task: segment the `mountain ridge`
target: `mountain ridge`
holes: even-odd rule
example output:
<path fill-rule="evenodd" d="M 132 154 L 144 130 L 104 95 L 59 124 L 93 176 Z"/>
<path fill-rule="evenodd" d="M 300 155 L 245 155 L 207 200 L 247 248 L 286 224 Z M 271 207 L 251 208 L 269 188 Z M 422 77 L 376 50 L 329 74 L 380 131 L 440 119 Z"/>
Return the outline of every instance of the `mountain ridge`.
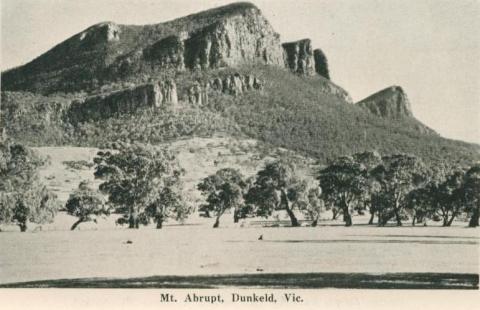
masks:
<path fill-rule="evenodd" d="M 180 137 L 212 135 L 219 131 L 232 135 L 251 137 L 270 144 L 312 155 L 324 161 L 339 155 L 345 155 L 374 148 L 385 154 L 404 152 L 413 153 L 429 160 L 445 159 L 471 162 L 480 160 L 479 145 L 461 143 L 442 138 L 414 117 L 406 94 L 400 86 L 389 87 L 353 104 L 348 92 L 330 80 L 327 56 L 320 49 L 313 47 L 309 38 L 290 42 L 280 42 L 280 36 L 263 16 L 257 7 L 248 3 L 224 6 L 157 24 L 145 25 L 121 25 L 110 22 L 98 23 L 62 42 L 24 66 L 2 73 L 2 94 L 4 98 L 2 121 L 11 137 L 34 144 L 100 146 L 112 140 L 127 140 L 157 143 Z M 77 117 L 87 110 L 94 117 Z"/>

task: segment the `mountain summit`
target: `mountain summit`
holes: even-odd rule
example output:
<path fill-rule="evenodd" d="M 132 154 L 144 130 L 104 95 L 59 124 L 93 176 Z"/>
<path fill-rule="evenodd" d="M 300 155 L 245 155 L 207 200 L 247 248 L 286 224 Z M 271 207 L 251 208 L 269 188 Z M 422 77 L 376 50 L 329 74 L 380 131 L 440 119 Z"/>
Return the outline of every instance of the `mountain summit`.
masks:
<path fill-rule="evenodd" d="M 392 118 L 397 119 L 407 117 L 413 117 L 413 112 L 412 114 L 410 103 L 404 90 L 399 86 L 391 86 L 380 91 L 358 102 L 357 105 L 368 109 L 372 113 L 381 117 L 388 118 Z"/>

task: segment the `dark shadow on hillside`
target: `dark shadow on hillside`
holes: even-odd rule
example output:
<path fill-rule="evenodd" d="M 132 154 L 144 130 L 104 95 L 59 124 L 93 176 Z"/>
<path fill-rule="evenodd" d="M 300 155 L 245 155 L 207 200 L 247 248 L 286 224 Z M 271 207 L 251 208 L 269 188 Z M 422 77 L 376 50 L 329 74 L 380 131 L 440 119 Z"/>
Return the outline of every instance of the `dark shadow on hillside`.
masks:
<path fill-rule="evenodd" d="M 119 279 L 97 278 L 71 279 L 64 279 L 6 284 L 0 285 L 4 288 L 200 288 L 226 288 L 230 287 L 243 288 L 275 288 L 279 289 L 292 288 L 307 289 L 330 288 L 357 289 L 478 289 L 479 278 L 478 274 L 428 273 L 393 273 L 385 274 L 347 273 L 296 273 L 288 274 L 275 273 L 271 274 L 251 274 L 229 275 L 197 276 L 156 276 L 139 278 Z"/>

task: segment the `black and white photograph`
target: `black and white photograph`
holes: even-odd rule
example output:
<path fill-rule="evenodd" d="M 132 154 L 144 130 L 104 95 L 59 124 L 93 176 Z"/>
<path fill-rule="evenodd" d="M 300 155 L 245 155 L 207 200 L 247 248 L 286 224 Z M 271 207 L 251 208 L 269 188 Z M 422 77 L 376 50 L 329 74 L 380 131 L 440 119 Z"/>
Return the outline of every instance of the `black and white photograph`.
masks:
<path fill-rule="evenodd" d="M 249 2 L 226 0 L 1 0 L 0 201 L 0 308 L 28 303 L 30 295 L 47 293 L 52 302 L 63 294 L 114 294 L 147 292 L 154 301 L 129 308 L 154 309 L 165 307 L 259 307 L 329 309 L 335 305 L 354 308 L 357 293 L 388 294 L 398 292 L 404 297 L 390 302 L 399 309 L 419 293 L 436 296 L 430 304 L 441 310 L 444 296 L 464 296 L 465 310 L 478 305 L 480 253 L 480 0 L 253 0 Z M 352 303 L 318 304 L 341 293 L 349 296 Z"/>

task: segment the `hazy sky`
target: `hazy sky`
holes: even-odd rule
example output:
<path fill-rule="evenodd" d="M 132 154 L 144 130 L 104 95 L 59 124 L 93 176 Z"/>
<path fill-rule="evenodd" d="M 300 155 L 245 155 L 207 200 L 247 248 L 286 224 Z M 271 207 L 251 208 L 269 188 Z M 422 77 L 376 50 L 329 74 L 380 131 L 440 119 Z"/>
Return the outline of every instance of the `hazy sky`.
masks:
<path fill-rule="evenodd" d="M 480 143 L 480 0 L 257 0 L 253 0 L 281 36 L 282 42 L 307 38 L 312 39 L 314 47 L 322 48 L 328 58 L 332 80 L 346 89 L 356 101 L 390 85 L 401 85 L 407 93 L 416 117 L 446 137 Z M 157 23 L 235 1 L 226 0 L 13 0 L 1 0 L 1 59 L 2 69 L 8 68 L 26 63 L 65 39 L 98 22 L 109 21 L 125 24 L 144 24 Z"/>

